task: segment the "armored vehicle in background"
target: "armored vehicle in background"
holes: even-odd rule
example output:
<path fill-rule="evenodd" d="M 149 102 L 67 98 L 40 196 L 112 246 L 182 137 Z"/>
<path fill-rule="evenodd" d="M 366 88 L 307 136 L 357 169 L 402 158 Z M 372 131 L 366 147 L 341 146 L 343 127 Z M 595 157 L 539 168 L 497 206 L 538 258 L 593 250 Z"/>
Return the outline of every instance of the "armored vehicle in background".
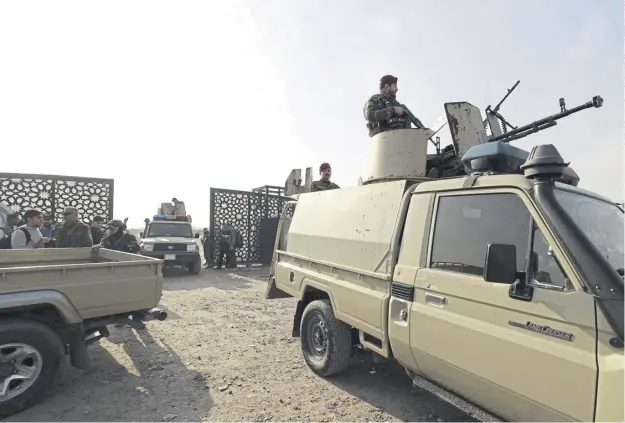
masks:
<path fill-rule="evenodd" d="M 507 132 L 509 138 L 486 134 L 478 108 L 467 102 L 445 104 L 454 141 L 451 155 L 442 157 L 435 167 L 425 153 L 433 131 L 422 129 L 403 129 L 375 134 L 369 170 L 361 186 L 297 195 L 285 206 L 281 215 L 266 298 L 296 297 L 298 301 L 291 334 L 299 338 L 304 359 L 314 373 L 326 377 L 342 372 L 350 363 L 354 346 L 373 352 L 376 357 L 399 361 L 418 386 L 432 388 L 432 383 L 444 388 L 444 398 L 455 396 L 455 403 L 467 411 L 481 409 L 480 418 L 501 418 L 512 421 L 624 421 L 623 292 L 624 242 L 623 210 L 612 201 L 576 186 L 579 180 L 552 144 L 534 147 L 530 154 L 505 142 L 523 134 L 524 128 L 541 128 L 541 121 Z M 578 109 L 602 106 L 600 96 Z M 436 179 L 427 177 L 433 167 L 437 169 Z M 554 126 L 555 116 L 543 126 Z"/>
<path fill-rule="evenodd" d="M 141 254 L 150 257 L 157 258 L 163 260 L 165 267 L 181 266 L 187 268 L 190 274 L 199 274 L 201 270 L 201 258 L 199 252 L 199 248 L 196 239 L 199 238 L 199 233 L 193 234 L 193 230 L 190 222 L 187 216 L 165 215 L 154 215 L 152 220 L 146 218 L 144 231 L 140 233 L 140 242 Z"/>

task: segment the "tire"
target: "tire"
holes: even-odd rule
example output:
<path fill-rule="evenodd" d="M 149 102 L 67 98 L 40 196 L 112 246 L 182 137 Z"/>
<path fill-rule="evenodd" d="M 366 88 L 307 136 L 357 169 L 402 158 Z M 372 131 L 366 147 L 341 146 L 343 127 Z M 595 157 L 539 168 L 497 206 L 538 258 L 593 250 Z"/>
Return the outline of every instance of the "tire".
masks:
<path fill-rule="evenodd" d="M 350 326 L 336 319 L 329 300 L 317 300 L 312 302 L 305 308 L 300 325 L 300 338 L 302 351 L 305 361 L 312 371 L 319 376 L 326 377 L 340 373 L 348 367 L 351 362 L 352 346 L 352 336 Z"/>
<path fill-rule="evenodd" d="M 201 262 L 202 261 L 198 260 L 193 263 L 189 265 L 188 269 L 190 274 L 195 275 L 199 274 L 201 270 Z"/>
<path fill-rule="evenodd" d="M 10 382 L 6 395 L 0 395 L 0 418 L 5 418 L 30 407 L 42 400 L 46 391 L 53 384 L 64 350 L 63 344 L 56 333 L 47 326 L 33 321 L 17 319 L 9 319 L 0 321 L 0 377 L 0 392 L 6 380 L 13 376 L 12 371 L 20 371 L 33 377 Z M 19 369 L 15 367 L 19 364 L 10 364 L 11 354 L 18 354 L 15 362 L 20 363 Z"/>

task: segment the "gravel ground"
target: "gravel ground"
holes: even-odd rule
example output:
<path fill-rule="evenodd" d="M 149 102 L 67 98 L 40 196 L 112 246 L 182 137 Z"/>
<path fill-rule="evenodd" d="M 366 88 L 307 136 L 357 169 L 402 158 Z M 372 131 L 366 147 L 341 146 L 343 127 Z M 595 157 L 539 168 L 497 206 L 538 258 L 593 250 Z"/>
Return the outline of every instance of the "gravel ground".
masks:
<path fill-rule="evenodd" d="M 208 270 L 197 276 L 189 276 L 173 268 L 167 271 L 161 306 L 169 312 L 169 318 L 163 322 L 149 322 L 146 329 L 138 331 L 127 328 L 111 328 L 111 336 L 90 347 L 92 369 L 85 372 L 66 366 L 60 373 L 56 387 L 41 404 L 12 417 L 10 421 L 338 421 L 467 421 L 468 416 L 425 391 L 415 389 L 401 367 L 394 363 L 373 364 L 368 356 L 359 359 L 343 374 L 327 379 L 318 378 L 305 366 L 298 341 L 290 337 L 295 301 L 291 299 L 266 300 L 262 298 L 266 285 L 262 278 L 266 269 L 238 270 L 233 273 L 223 270 Z"/>

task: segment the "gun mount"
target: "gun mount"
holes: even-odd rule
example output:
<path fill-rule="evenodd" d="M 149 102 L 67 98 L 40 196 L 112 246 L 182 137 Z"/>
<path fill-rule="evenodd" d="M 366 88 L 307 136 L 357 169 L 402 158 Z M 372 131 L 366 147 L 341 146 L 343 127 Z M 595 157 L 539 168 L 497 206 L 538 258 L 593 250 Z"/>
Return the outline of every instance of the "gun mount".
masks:
<path fill-rule="evenodd" d="M 520 127 L 516 127 L 506 120 L 500 112 L 501 106 L 520 83 L 518 80 L 493 109 L 490 105 L 485 109 L 486 117 L 481 123 L 482 128 L 478 128 L 477 118 L 482 119 L 478 108 L 466 102 L 454 103 L 446 103 L 445 107 L 453 143 L 442 149 L 437 148 L 437 153 L 428 155 L 427 166 L 427 173 L 429 177 L 444 177 L 461 175 L 465 174 L 461 161 L 462 157 L 470 147 L 487 142 L 501 142 L 508 143 L 557 125 L 557 121 L 561 119 L 586 109 L 603 107 L 603 98 L 599 96 L 594 96 L 591 101 L 567 110 L 564 97 L 559 99 L 560 112 L 535 121 Z M 490 129 L 490 135 L 486 134 L 486 128 Z M 579 177 L 571 175 L 573 179 L 579 180 Z"/>
<path fill-rule="evenodd" d="M 446 117 L 432 129 L 426 128 L 421 124 L 413 122 L 417 128 L 392 130 L 378 133 L 371 138 L 371 154 L 367 174 L 359 179 L 358 185 L 401 179 L 417 180 L 466 175 L 467 171 L 461 160 L 469 149 L 477 145 L 489 143 L 507 144 L 513 141 L 557 125 L 557 121 L 586 109 L 603 107 L 603 97 L 595 96 L 592 100 L 571 109 L 567 109 L 565 99 L 559 98 L 560 112 L 519 127 L 512 125 L 500 112 L 501 107 L 521 82 L 517 81 L 494 107 L 487 106 L 485 110 L 486 119 L 483 119 L 480 109 L 467 102 L 451 102 L 444 105 Z M 285 182 L 286 195 L 290 195 L 309 192 L 311 180 L 309 169 L 306 170 L 306 182 L 302 181 L 301 170 L 295 168 Z M 567 168 L 558 181 L 577 186 L 580 178 L 573 169 Z M 449 127 L 452 143 L 442 148 L 437 133 L 446 123 Z M 436 154 L 427 154 L 427 146 L 430 141 L 436 149 Z M 497 169 L 485 169 L 486 172 L 502 172 Z M 511 168 L 504 166 L 507 174 Z"/>

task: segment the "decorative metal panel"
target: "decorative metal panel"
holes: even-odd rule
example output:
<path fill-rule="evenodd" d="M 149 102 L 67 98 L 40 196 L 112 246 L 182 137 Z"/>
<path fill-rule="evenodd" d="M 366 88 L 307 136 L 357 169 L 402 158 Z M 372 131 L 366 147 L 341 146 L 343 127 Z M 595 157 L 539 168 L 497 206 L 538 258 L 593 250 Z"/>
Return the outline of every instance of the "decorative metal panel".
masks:
<path fill-rule="evenodd" d="M 88 224 L 95 215 L 100 215 L 107 219 L 113 219 L 113 207 L 114 181 L 110 179 L 105 179 L 51 175 L 23 174 L 0 173 L 0 200 L 16 212 L 20 214 L 29 209 L 35 209 L 52 216 L 57 222 L 62 220 L 62 214 L 65 207 L 76 207 L 79 211 L 82 221 Z"/>
<path fill-rule="evenodd" d="M 243 241 L 243 246 L 235 251 L 236 259 L 238 264 L 259 264 L 261 259 L 260 248 L 260 227 L 263 217 L 278 217 L 287 198 L 286 197 L 271 195 L 267 193 L 229 190 L 210 188 L 211 206 L 211 223 L 210 232 L 213 262 L 216 263 L 219 257 L 219 241 L 221 234 L 221 226 L 225 223 L 229 223 L 241 233 Z"/>

